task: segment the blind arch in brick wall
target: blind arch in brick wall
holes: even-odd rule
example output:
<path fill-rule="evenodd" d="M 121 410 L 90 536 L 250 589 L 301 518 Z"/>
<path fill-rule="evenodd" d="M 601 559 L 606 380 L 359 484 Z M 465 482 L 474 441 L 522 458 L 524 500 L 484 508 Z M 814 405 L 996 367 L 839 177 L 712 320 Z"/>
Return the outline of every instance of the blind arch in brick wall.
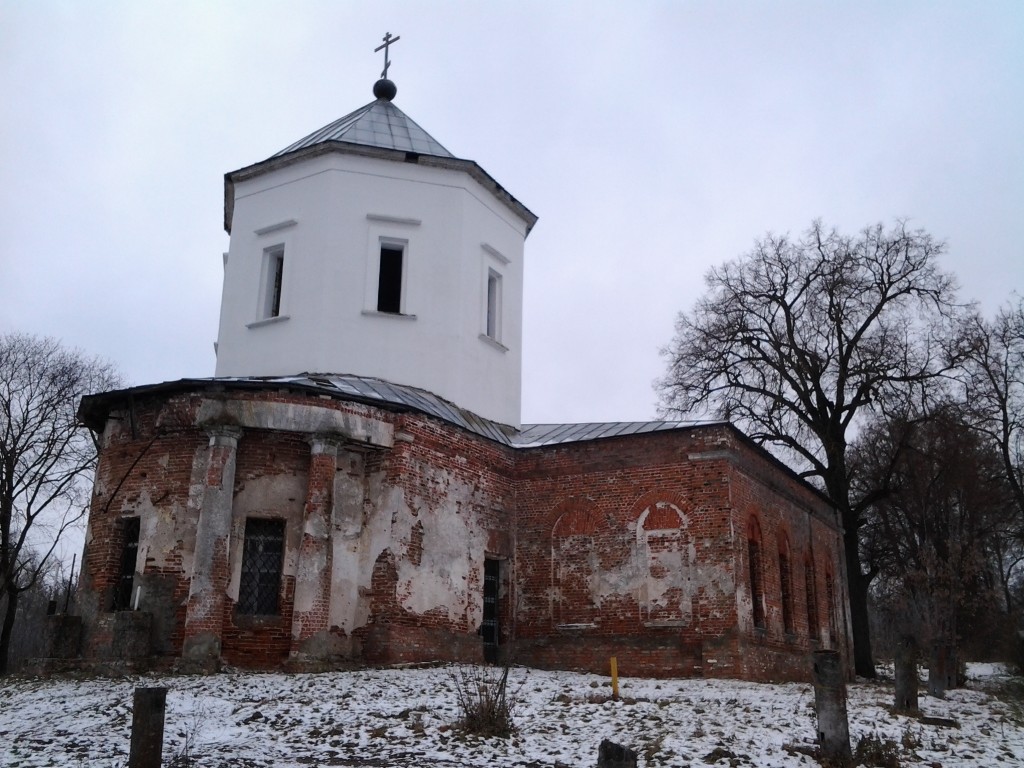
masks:
<path fill-rule="evenodd" d="M 596 625 L 599 606 L 598 593 L 598 549 L 596 535 L 601 525 L 600 515 L 587 500 L 573 499 L 559 506 L 551 535 L 551 622 L 556 625 Z"/>
<path fill-rule="evenodd" d="M 688 587 L 692 563 L 689 518 L 674 501 L 656 500 L 648 504 L 639 514 L 636 525 L 636 548 L 637 562 L 643 575 L 638 602 L 643 620 L 655 624 L 688 623 L 692 615 L 692 601 Z"/>

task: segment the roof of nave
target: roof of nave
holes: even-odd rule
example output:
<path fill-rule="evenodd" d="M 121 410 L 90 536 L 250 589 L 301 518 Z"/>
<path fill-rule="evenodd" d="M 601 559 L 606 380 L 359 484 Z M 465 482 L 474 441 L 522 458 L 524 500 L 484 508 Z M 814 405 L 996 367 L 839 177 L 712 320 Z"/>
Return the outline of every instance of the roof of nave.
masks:
<path fill-rule="evenodd" d="M 306 373 L 293 376 L 271 377 L 227 377 L 180 380 L 90 395 L 83 398 L 79 414 L 84 423 L 93 428 L 99 429 L 112 409 L 125 399 L 147 395 L 214 388 L 263 389 L 287 388 L 396 409 L 411 410 L 432 416 L 488 439 L 514 448 L 527 448 L 710 425 L 706 422 L 663 421 L 524 425 L 519 429 L 483 418 L 426 390 L 370 377 L 347 374 L 325 374 Z M 727 421 L 709 424 L 727 425 Z"/>

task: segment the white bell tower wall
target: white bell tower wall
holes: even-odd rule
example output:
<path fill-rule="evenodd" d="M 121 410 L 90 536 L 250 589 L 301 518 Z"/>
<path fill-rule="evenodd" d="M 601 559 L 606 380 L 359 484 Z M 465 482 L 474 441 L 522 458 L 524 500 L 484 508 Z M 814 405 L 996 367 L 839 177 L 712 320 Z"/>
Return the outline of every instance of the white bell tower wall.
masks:
<path fill-rule="evenodd" d="M 454 161 L 443 167 L 354 154 L 322 152 L 233 181 L 230 248 L 226 256 L 216 367 L 217 377 L 280 376 L 309 372 L 365 375 L 426 389 L 485 418 L 518 427 L 520 423 L 522 302 L 524 241 L 531 225 L 469 172 Z"/>

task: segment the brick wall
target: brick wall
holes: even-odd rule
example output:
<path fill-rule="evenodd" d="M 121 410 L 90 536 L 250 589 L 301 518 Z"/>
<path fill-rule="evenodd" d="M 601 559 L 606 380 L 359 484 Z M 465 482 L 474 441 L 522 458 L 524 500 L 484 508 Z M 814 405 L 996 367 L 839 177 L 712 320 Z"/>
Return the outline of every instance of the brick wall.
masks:
<path fill-rule="evenodd" d="M 832 513 L 822 498 L 788 475 L 728 428 L 711 427 L 668 433 L 654 433 L 521 451 L 517 463 L 517 570 L 519 595 L 516 654 L 526 664 L 606 670 L 609 655 L 617 655 L 621 669 L 635 669 L 645 674 L 695 674 L 773 679 L 808 679 L 807 654 L 820 644 L 808 628 L 803 565 L 806 553 L 815 553 L 819 624 L 825 620 L 823 560 L 834 573 L 839 567 Z M 767 626 L 755 630 L 751 605 L 748 530 L 753 520 L 761 532 L 761 594 Z M 789 557 L 788 601 L 791 632 L 784 631 L 780 550 Z M 669 578 L 680 570 L 685 579 Z"/>
<path fill-rule="evenodd" d="M 345 654 L 377 663 L 451 659 L 480 660 L 484 558 L 502 560 L 499 599 L 500 637 L 515 662 L 605 672 L 613 654 L 623 674 L 737 676 L 758 679 L 807 679 L 805 655 L 818 646 L 846 648 L 845 595 L 834 515 L 820 497 L 780 469 L 730 428 L 711 426 L 514 451 L 428 417 L 281 390 L 238 390 L 216 395 L 236 400 L 292 403 L 347 412 L 392 424 L 396 440 L 390 449 L 360 449 L 358 461 L 340 451 L 337 472 L 352 475 L 355 492 L 348 519 L 332 535 L 355 536 L 357 564 L 346 578 L 352 629 L 327 627 Z M 105 432 L 80 583 L 87 654 L 99 658 L 110 645 L 108 612 L 122 549 L 121 519 L 130 515 L 142 518 L 142 577 L 154 617 L 154 652 L 165 657 L 180 655 L 198 508 L 195 488 L 202 485 L 209 437 L 192 423 L 205 392 L 138 398 L 131 409 L 113 413 Z M 311 460 L 309 435 L 246 429 L 238 440 L 221 653 L 226 662 L 242 666 L 277 667 L 289 659 L 295 594 Z M 237 601 L 245 521 L 250 515 L 285 520 L 286 536 L 278 616 L 239 616 Z M 765 627 L 753 627 L 749 555 L 750 532 L 756 530 L 761 554 L 760 595 Z M 780 552 L 788 559 L 789 632 L 785 626 Z M 826 573 L 834 586 L 831 628 Z M 332 615 L 337 616 L 339 595 L 332 595 Z"/>

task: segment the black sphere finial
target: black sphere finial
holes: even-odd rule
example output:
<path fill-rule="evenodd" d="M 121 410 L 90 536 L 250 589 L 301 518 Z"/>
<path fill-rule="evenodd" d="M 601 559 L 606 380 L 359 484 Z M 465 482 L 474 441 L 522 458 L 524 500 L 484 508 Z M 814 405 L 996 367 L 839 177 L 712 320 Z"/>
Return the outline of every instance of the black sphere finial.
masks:
<path fill-rule="evenodd" d="M 397 94 L 397 87 L 394 82 L 386 78 L 382 78 L 375 82 L 373 88 L 373 94 L 376 99 L 391 102 Z"/>

